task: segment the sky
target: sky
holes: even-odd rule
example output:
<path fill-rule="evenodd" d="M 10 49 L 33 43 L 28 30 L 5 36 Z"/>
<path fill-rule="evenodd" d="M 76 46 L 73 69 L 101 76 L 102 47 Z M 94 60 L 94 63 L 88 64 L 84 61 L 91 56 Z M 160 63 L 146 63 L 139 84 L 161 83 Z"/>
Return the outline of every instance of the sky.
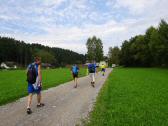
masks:
<path fill-rule="evenodd" d="M 168 0 L 0 0 L 0 36 L 12 37 L 18 40 L 22 40 L 28 43 L 37 43 L 52 47 L 59 47 L 72 50 L 84 54 L 87 52 L 86 46 L 86 42 L 88 38 L 94 35 L 101 39 L 103 43 L 104 49 L 104 53 L 108 54 L 108 47 L 121 46 L 123 41 L 127 40 L 136 35 L 140 34 L 144 34 L 147 28 L 151 26 L 157 27 L 161 19 L 168 21 Z"/>

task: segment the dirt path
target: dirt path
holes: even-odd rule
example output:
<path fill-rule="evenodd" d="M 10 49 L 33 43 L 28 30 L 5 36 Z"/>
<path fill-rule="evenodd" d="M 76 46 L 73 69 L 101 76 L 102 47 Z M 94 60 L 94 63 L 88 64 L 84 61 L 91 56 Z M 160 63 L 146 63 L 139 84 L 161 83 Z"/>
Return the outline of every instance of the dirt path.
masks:
<path fill-rule="evenodd" d="M 42 92 L 43 98 L 43 102 L 45 103 L 45 107 L 41 108 L 36 108 L 36 96 L 32 97 L 34 98 L 32 105 L 32 109 L 33 113 L 31 115 L 27 115 L 26 113 L 25 106 L 26 108 L 27 97 L 22 98 L 19 100 L 13 103 L 8 104 L 4 106 L 0 106 L 0 126 L 75 126 L 76 124 L 80 124 L 81 118 L 83 118 L 87 116 L 93 105 L 100 89 L 101 88 L 112 69 L 107 69 L 106 73 L 104 77 L 99 72 L 96 76 L 96 84 L 95 88 L 91 87 L 90 84 L 90 79 L 87 75 L 87 77 L 83 77 L 79 79 L 79 85 L 77 89 L 73 89 L 73 81 L 64 84 L 59 86 Z"/>

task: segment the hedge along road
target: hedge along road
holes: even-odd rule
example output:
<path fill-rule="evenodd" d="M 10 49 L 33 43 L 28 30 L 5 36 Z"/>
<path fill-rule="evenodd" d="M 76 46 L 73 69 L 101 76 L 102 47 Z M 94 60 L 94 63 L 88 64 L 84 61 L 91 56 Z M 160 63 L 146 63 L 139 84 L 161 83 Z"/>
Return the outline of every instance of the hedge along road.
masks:
<path fill-rule="evenodd" d="M 96 74 L 96 81 L 95 88 L 91 87 L 90 82 L 90 77 L 88 76 L 80 78 L 79 79 L 78 83 L 80 84 L 79 85 L 77 89 L 73 88 L 74 83 L 71 81 L 57 87 L 48 89 L 48 90 L 42 92 L 43 100 L 44 104 L 46 105 L 42 108 L 36 108 L 36 96 L 33 97 L 32 109 L 33 113 L 31 115 L 27 115 L 26 111 L 27 97 L 21 98 L 21 99 L 17 101 L 0 107 L 0 126 L 54 126 L 73 126 L 77 124 L 80 124 L 82 118 L 85 118 L 91 110 L 95 101 L 99 91 L 110 73 L 113 69 L 108 68 L 106 72 L 105 76 L 102 76 L 100 72 Z"/>

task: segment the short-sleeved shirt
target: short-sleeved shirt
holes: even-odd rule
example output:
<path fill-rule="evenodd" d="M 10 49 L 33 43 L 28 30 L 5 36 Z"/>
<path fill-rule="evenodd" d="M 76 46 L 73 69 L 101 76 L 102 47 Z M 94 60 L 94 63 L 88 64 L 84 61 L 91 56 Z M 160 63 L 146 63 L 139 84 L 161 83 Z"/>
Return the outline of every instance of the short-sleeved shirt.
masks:
<path fill-rule="evenodd" d="M 102 65 L 101 68 L 104 69 L 105 69 L 105 65 Z"/>

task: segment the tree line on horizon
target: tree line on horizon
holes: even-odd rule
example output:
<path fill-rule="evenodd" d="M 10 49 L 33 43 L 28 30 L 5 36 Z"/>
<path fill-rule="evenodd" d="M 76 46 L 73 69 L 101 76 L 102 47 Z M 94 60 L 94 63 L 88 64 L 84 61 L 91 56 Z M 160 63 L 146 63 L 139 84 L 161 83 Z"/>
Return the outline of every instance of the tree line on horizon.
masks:
<path fill-rule="evenodd" d="M 48 63 L 54 66 L 54 67 L 58 67 L 62 66 L 62 67 L 68 64 L 80 64 L 85 63 L 86 58 L 85 55 L 74 52 L 70 50 L 60 48 L 44 46 L 40 44 L 28 44 L 23 41 L 19 41 L 12 38 L 4 37 L 0 37 L 0 63 L 2 62 L 11 61 L 16 63 L 20 66 L 25 67 L 30 63 L 34 61 L 33 60 L 35 56 L 39 56 L 42 58 L 42 62 L 44 63 Z"/>
<path fill-rule="evenodd" d="M 110 46 L 108 54 L 109 60 L 109 64 L 117 64 L 128 67 L 167 67 L 168 65 L 168 23 L 164 20 L 162 19 L 157 28 L 156 26 L 156 28 L 152 26 L 146 30 L 146 31 L 145 35 L 139 35 L 135 36 L 128 40 L 125 40 L 122 44 L 121 48 L 117 47 L 117 46 L 113 48 L 111 47 Z"/>

